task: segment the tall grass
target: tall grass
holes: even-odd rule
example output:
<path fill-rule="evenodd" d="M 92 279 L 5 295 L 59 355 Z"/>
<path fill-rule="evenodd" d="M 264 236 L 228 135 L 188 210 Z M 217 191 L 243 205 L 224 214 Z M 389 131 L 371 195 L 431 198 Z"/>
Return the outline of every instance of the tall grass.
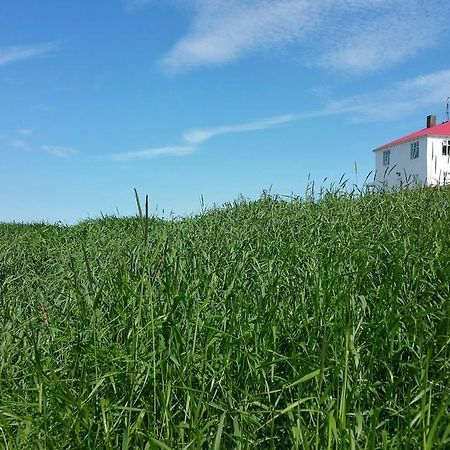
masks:
<path fill-rule="evenodd" d="M 137 218 L 108 217 L 71 226 L 1 224 L 0 229 L 0 445 L 9 449 L 45 448 L 240 449 L 341 449 L 450 448 L 450 190 L 428 188 L 392 193 L 343 193 L 338 190 L 287 200 L 265 194 L 256 202 L 240 200 L 187 219 L 166 221 L 150 217 L 144 202 Z"/>

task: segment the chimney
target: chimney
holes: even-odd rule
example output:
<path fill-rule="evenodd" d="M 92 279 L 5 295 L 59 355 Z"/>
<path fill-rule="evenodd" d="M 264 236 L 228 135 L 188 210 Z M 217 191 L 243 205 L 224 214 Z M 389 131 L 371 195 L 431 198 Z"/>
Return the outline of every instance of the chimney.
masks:
<path fill-rule="evenodd" d="M 436 124 L 436 116 L 434 115 L 428 115 L 427 118 L 427 128 L 430 128 L 435 126 Z"/>

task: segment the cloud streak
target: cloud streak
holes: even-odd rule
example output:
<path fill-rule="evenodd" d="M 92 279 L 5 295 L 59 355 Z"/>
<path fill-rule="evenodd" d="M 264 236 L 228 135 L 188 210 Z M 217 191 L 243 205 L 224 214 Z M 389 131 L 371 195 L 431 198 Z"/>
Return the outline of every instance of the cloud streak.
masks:
<path fill-rule="evenodd" d="M 22 150 L 20 151 L 28 150 L 30 149 L 30 145 L 26 142 L 22 140 L 16 139 L 12 139 L 14 140 L 10 140 L 8 143 L 10 147 L 16 150 Z"/>
<path fill-rule="evenodd" d="M 391 87 L 369 93 L 347 97 L 329 102 L 319 113 L 323 115 L 331 115 L 344 114 L 349 116 L 353 122 L 365 122 L 394 120 L 405 117 L 424 108 L 429 108 L 444 104 L 445 99 L 447 98 L 450 86 L 450 68 L 394 83 Z"/>
<path fill-rule="evenodd" d="M 169 146 L 165 147 L 150 148 L 139 151 L 128 152 L 118 153 L 112 155 L 112 159 L 115 161 L 121 161 L 123 162 L 128 161 L 139 160 L 152 159 L 157 157 L 168 156 L 184 156 L 190 154 L 195 150 L 190 146 Z"/>
<path fill-rule="evenodd" d="M 48 54 L 56 50 L 60 47 L 59 43 L 55 41 L 45 43 L 30 45 L 20 45 L 0 48 L 0 66 L 4 66 L 10 64 L 35 58 Z"/>
<path fill-rule="evenodd" d="M 54 145 L 45 145 L 41 146 L 42 150 L 50 155 L 55 156 L 59 158 L 67 158 L 77 153 L 75 150 L 67 147 Z"/>
<path fill-rule="evenodd" d="M 131 13 L 133 13 L 147 6 L 154 1 L 152 0 L 125 0 L 125 8 L 126 12 Z"/>
<path fill-rule="evenodd" d="M 185 145 L 150 148 L 139 151 L 116 153 L 111 156 L 112 160 L 121 162 L 130 161 L 151 159 L 166 156 L 173 156 L 180 157 L 188 155 L 196 151 L 200 145 L 217 136 L 225 134 L 262 130 L 284 125 L 297 120 L 299 116 L 291 114 L 276 116 L 256 121 L 242 123 L 240 124 L 226 125 L 215 127 L 188 130 L 182 134 L 182 139 Z"/>
<path fill-rule="evenodd" d="M 17 133 L 22 136 L 29 136 L 33 134 L 35 130 L 27 128 L 23 128 L 18 130 L 17 129 Z"/>
<path fill-rule="evenodd" d="M 297 119 L 297 116 L 292 114 L 286 114 L 288 115 L 277 116 L 256 121 L 239 124 L 219 126 L 210 128 L 196 129 L 186 131 L 183 135 L 183 140 L 189 144 L 201 144 L 216 136 L 226 134 L 260 130 L 277 127 L 278 126 L 287 124 Z"/>
<path fill-rule="evenodd" d="M 396 64 L 414 55 L 421 50 L 435 46 L 449 33 L 446 19 L 450 14 L 450 5 L 436 0 L 406 0 L 402 3 L 395 0 L 348 0 L 340 2 L 333 0 L 312 1 L 308 0 L 183 0 L 183 5 L 188 4 L 195 11 L 190 30 L 174 44 L 160 62 L 165 70 L 174 73 L 203 66 L 213 66 L 222 65 L 243 57 L 253 52 L 277 51 L 290 46 L 305 64 L 323 66 L 334 70 L 355 73 L 374 71 Z"/>
<path fill-rule="evenodd" d="M 388 88 L 329 101 L 322 107 L 313 111 L 275 116 L 253 121 L 236 124 L 188 130 L 181 134 L 184 145 L 165 147 L 151 148 L 140 151 L 112 154 L 111 158 L 115 161 L 127 161 L 142 160 L 165 156 L 185 156 L 193 153 L 198 150 L 201 145 L 214 138 L 226 134 L 256 131 L 289 125 L 309 119 L 318 119 L 322 120 L 328 117 L 340 115 L 349 119 L 351 123 L 399 120 L 425 108 L 434 108 L 438 105 L 442 105 L 447 96 L 450 83 L 450 69 L 439 71 L 422 75 L 395 83 Z"/>

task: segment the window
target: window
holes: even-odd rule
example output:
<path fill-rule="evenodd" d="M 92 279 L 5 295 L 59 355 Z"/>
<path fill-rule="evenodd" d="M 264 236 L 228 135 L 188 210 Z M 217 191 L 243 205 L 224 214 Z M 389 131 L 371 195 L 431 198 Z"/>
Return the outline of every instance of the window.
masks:
<path fill-rule="evenodd" d="M 450 141 L 443 141 L 442 150 L 442 155 L 446 156 L 450 156 Z"/>
<path fill-rule="evenodd" d="M 390 150 L 385 150 L 383 153 L 383 165 L 385 166 L 390 164 Z"/>
<path fill-rule="evenodd" d="M 419 142 L 417 141 L 410 144 L 410 159 L 415 159 L 419 157 Z"/>

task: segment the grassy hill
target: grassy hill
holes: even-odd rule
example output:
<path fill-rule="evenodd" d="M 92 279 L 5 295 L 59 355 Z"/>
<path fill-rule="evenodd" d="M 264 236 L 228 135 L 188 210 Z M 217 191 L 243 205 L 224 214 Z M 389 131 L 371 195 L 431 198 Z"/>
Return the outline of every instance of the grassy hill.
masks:
<path fill-rule="evenodd" d="M 0 224 L 0 446 L 13 449 L 39 448 L 246 449 L 450 448 L 450 190 L 425 189 L 393 193 L 358 195 L 327 193 L 318 202 L 309 198 L 286 201 L 265 194 L 256 203 L 242 200 L 188 219 L 167 222 L 153 218 L 108 218 L 66 226 Z"/>

